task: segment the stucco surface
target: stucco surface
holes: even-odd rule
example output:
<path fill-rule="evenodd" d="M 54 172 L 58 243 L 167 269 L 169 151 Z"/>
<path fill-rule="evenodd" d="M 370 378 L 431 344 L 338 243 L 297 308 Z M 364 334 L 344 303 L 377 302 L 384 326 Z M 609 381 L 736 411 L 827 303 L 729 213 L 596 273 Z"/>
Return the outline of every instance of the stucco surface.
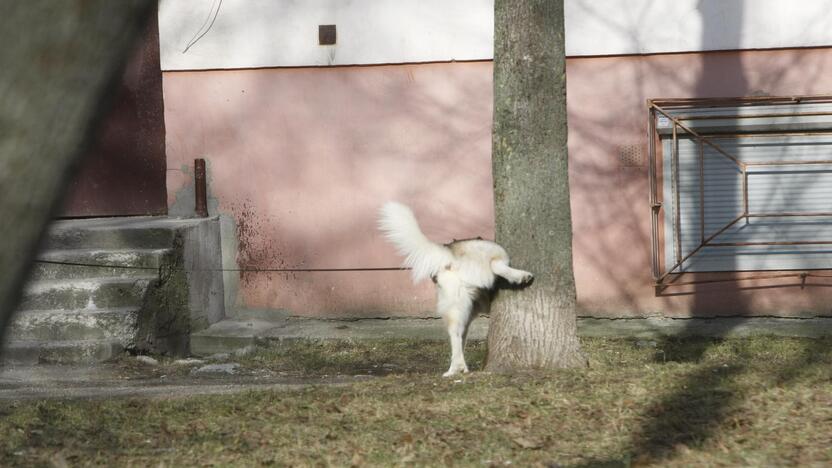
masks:
<path fill-rule="evenodd" d="M 188 185 L 193 158 L 204 157 L 209 161 L 210 193 L 217 211 L 234 217 L 239 247 L 237 262 L 243 269 L 355 269 L 397 267 L 401 260 L 376 231 L 376 211 L 384 201 L 395 199 L 412 205 L 426 232 L 437 241 L 450 241 L 453 237 L 494 236 L 490 170 L 491 64 L 468 63 L 314 69 L 277 69 L 164 73 L 164 86 L 166 110 L 169 202 L 174 205 L 178 192 Z M 283 308 L 302 315 L 354 316 L 427 314 L 432 307 L 432 285 L 413 286 L 405 272 L 296 272 L 288 273 L 250 272 L 241 274 L 239 304 L 251 308 Z"/>
<path fill-rule="evenodd" d="M 795 50 L 731 52 L 599 58 L 569 59 L 567 64 L 569 128 L 570 176 L 574 239 L 573 243 L 578 299 L 586 314 L 604 316 L 621 316 L 663 314 L 671 316 L 754 315 L 830 315 L 830 288 L 821 286 L 800 287 L 799 279 L 750 282 L 732 282 L 671 289 L 658 297 L 651 286 L 650 263 L 650 228 L 647 167 L 624 167 L 619 161 L 620 146 L 636 146 L 646 156 L 647 109 L 646 100 L 650 98 L 727 97 L 758 95 L 783 95 L 826 94 L 832 92 L 832 49 L 805 49 Z M 687 275 L 684 280 L 731 277 L 731 274 Z"/>
<path fill-rule="evenodd" d="M 376 0 L 366 1 L 320 0 L 193 0 L 185 2 L 178 0 L 161 0 L 159 11 L 161 65 L 163 70 L 227 69 L 238 68 L 411 63 L 459 60 L 483 60 L 492 58 L 493 30 L 493 0 Z M 323 46 L 319 45 L 318 25 L 336 25 L 336 44 Z"/>
<path fill-rule="evenodd" d="M 375 0 L 355 1 L 333 0 L 194 0 L 161 0 L 159 12 L 161 64 L 164 71 L 180 70 L 408 63 L 460 60 L 488 60 L 493 58 L 493 0 Z M 666 1 L 644 0 L 565 0 L 565 36 L 567 57 L 829 46 L 832 42 L 832 15 L 828 14 L 831 0 L 682 0 Z M 336 25 L 337 41 L 335 45 L 319 46 L 317 25 Z"/>
<path fill-rule="evenodd" d="M 376 207 L 390 198 L 413 204 L 429 235 L 437 240 L 494 234 L 490 168 L 491 68 L 490 62 L 418 65 L 164 73 L 167 137 L 169 198 L 172 202 L 191 176 L 175 168 L 188 167 L 196 156 L 209 159 L 212 197 L 216 198 L 216 211 L 234 217 L 240 250 L 236 260 L 241 267 L 296 269 L 394 267 L 400 259 L 375 231 Z M 657 297 L 650 273 L 650 231 L 646 166 L 623 166 L 618 156 L 622 148 L 646 152 L 646 99 L 655 98 L 817 94 L 832 93 L 832 49 L 807 49 L 569 59 L 567 65 L 570 171 L 575 276 L 581 314 L 602 317 L 752 315 L 830 315 L 830 287 L 801 285 L 798 279 L 761 282 L 723 283 L 669 290 Z M 240 279 L 240 307 L 286 309 L 295 314 L 328 317 L 432 314 L 432 284 L 413 285 L 405 272 L 297 272 L 287 273 L 244 273 Z"/>
<path fill-rule="evenodd" d="M 826 46 L 832 44 L 832 18 L 829 14 L 830 0 L 802 0 L 798 2 L 788 2 L 780 0 L 683 0 L 665 1 L 643 0 L 565 0 L 566 53 L 568 57 L 587 56 L 665 53 Z"/>

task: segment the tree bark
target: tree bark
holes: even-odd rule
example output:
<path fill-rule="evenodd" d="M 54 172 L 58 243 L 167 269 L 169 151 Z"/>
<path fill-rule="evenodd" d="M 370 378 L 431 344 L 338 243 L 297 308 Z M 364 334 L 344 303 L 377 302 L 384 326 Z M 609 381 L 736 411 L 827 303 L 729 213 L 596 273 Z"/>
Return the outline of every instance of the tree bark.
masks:
<path fill-rule="evenodd" d="M 564 45 L 563 0 L 495 0 L 493 171 L 497 241 L 509 251 L 512 265 L 533 272 L 536 277 L 532 285 L 522 290 L 501 290 L 493 303 L 488 340 L 487 370 L 497 372 L 530 369 L 546 369 L 587 365 L 576 334 L 576 297 L 572 263 L 572 240 L 567 161 L 566 83 Z"/>
<path fill-rule="evenodd" d="M 5 3 L 0 20 L 0 110 L 0 238 L 0 338 L 17 304 L 30 265 L 44 231 L 60 204 L 63 193 L 80 157 L 85 151 L 106 99 L 112 92 L 126 60 L 128 52 L 154 8 L 153 0 L 26 0 Z"/>

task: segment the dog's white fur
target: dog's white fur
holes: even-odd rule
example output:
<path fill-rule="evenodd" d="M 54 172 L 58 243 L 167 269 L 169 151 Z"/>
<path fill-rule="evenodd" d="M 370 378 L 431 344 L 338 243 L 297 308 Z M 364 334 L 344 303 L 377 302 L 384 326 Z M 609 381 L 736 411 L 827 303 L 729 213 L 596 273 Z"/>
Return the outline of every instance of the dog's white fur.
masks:
<path fill-rule="evenodd" d="M 444 377 L 468 371 L 463 351 L 469 324 L 477 313 L 488 307 L 491 293 L 497 275 L 514 284 L 529 283 L 534 278 L 531 273 L 510 267 L 508 255 L 504 248 L 495 242 L 479 239 L 459 240 L 443 245 L 430 241 L 422 232 L 411 209 L 400 203 L 388 202 L 380 210 L 379 227 L 401 255 L 405 256 L 404 265 L 411 268 L 414 283 L 431 277 L 437 287 L 437 312 L 446 322 L 451 348 L 451 364 Z"/>

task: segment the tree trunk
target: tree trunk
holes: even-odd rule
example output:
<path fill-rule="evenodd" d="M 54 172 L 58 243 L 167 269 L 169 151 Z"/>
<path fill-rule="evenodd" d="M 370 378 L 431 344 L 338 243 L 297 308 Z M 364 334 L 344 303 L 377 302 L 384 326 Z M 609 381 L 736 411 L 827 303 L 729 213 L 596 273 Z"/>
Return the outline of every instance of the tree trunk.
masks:
<path fill-rule="evenodd" d="M 112 91 L 126 60 L 128 51 L 155 5 L 153 0 L 26 0 L 5 3 L 0 21 L 0 110 L 0 230 L 0 337 L 14 310 L 43 232 L 59 206 L 64 191 L 81 155 L 89 144 L 91 132 L 102 111 L 102 104 Z"/>
<path fill-rule="evenodd" d="M 488 339 L 487 370 L 496 372 L 516 370 L 569 367 L 586 365 L 576 334 L 576 297 L 572 263 L 571 221 L 567 163 L 566 87 L 563 18 L 563 0 L 495 0 L 493 171 L 497 240 L 510 253 L 512 265 L 533 272 L 535 279 L 533 285 L 521 290 L 501 290 L 493 304 Z"/>

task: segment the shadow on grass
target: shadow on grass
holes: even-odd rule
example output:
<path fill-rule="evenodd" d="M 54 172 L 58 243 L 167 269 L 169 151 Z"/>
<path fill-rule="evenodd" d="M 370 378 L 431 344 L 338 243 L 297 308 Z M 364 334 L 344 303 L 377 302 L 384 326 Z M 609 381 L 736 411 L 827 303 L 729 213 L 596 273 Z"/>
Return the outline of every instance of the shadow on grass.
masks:
<path fill-rule="evenodd" d="M 719 365 L 708 365 L 691 373 L 669 394 L 651 406 L 644 415 L 648 420 L 640 432 L 633 437 L 633 453 L 637 461 L 646 462 L 661 462 L 672 458 L 677 452 L 693 446 L 700 446 L 714 434 L 741 400 L 741 392 L 736 383 L 736 379 L 745 369 L 741 366 L 724 367 Z"/>
<path fill-rule="evenodd" d="M 732 415 L 739 411 L 752 384 L 742 379 L 745 373 L 753 371 L 762 376 L 765 385 L 783 387 L 807 377 L 818 370 L 827 369 L 832 362 L 832 339 L 768 340 L 687 338 L 666 340 L 657 346 L 654 361 L 663 363 L 696 364 L 697 368 L 671 387 L 670 392 L 648 408 L 644 414 L 646 421 L 640 432 L 633 435 L 631 456 L 636 464 L 660 464 L 670 461 L 680 452 L 701 447 L 718 435 Z M 617 461 L 609 461 L 613 465 L 604 465 L 600 462 L 582 466 L 616 466 Z"/>
<path fill-rule="evenodd" d="M 776 384 L 780 386 L 789 384 L 821 368 L 827 370 L 832 363 L 832 336 L 827 338 L 812 340 L 808 346 L 803 347 L 799 355 L 794 358 L 790 365 L 780 365 L 776 372 Z"/>

